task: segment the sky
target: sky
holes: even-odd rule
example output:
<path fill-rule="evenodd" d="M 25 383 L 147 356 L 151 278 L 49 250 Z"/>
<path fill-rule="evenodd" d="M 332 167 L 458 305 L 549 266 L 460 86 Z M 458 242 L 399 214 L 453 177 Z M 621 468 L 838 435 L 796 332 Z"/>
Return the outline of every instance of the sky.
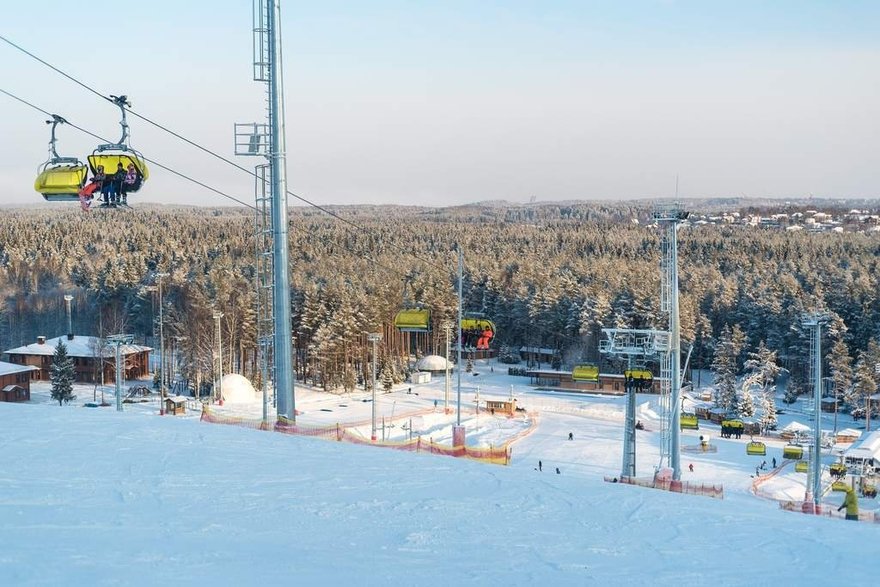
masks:
<path fill-rule="evenodd" d="M 318 204 L 395 203 L 445 206 L 497 198 L 515 202 L 581 199 L 669 198 L 679 177 L 680 197 L 744 196 L 873 198 L 880 195 L 880 6 L 875 2 L 638 0 L 623 2 L 452 1 L 440 3 L 390 0 L 281 3 L 289 190 Z M 144 4 L 47 0 L 4 8 L 0 34 L 105 95 L 127 94 L 136 112 L 224 156 L 233 158 L 233 124 L 264 119 L 264 86 L 252 81 L 251 4 L 245 1 L 157 0 Z M 0 88 L 110 140 L 119 138 L 118 109 L 0 41 Z M 31 204 L 43 201 L 31 188 L 39 164 L 47 158 L 48 129 L 45 115 L 0 93 L 0 204 Z M 248 203 L 253 199 L 253 178 L 130 116 L 132 144 L 150 158 Z M 237 204 L 156 167 L 138 199 L 145 202 L 226 205 Z M 60 154 L 88 155 L 97 141 L 70 127 L 59 130 Z M 94 31 L 95 15 L 119 25 Z M 235 160 L 249 168 L 263 161 L 240 157 Z"/>
<path fill-rule="evenodd" d="M 745 439 L 720 439 L 716 425 L 683 434 L 682 446 L 693 446 L 705 434 L 719 452 L 684 455 L 683 481 L 724 486 L 724 500 L 604 482 L 603 478 L 620 472 L 623 398 L 540 392 L 478 360 L 479 377 L 463 384 L 462 420 L 469 444 L 481 445 L 529 429 L 514 445 L 509 466 L 198 422 L 197 411 L 181 417 L 157 417 L 155 399 L 145 404 L 125 404 L 125 409 L 81 407 L 94 396 L 91 386 L 76 386 L 77 400 L 63 408 L 51 402 L 48 382 L 34 383 L 31 404 L 0 403 L 0 443 L 4 448 L 4 473 L 0 478 L 0 536 L 6 536 L 0 568 L 1 584 L 234 585 L 272 583 L 352 585 L 583 585 L 616 583 L 626 585 L 789 585 L 827 576 L 847 585 L 872 584 L 876 575 L 876 525 L 782 511 L 774 499 L 800 499 L 806 476 L 793 471 L 793 461 L 756 479 L 751 476 L 761 457 L 745 456 Z M 444 443 L 454 416 L 430 409 L 435 398 L 442 402 L 442 377 L 420 386 L 401 385 L 377 398 L 378 417 L 396 425 L 387 432 L 398 440 L 407 429 Z M 300 425 L 360 421 L 360 436 L 369 435 L 370 395 L 360 391 L 341 396 L 297 388 Z M 638 433 L 637 474 L 649 477 L 657 461 L 659 440 L 656 397 L 640 396 L 638 412 L 647 429 Z M 481 398 L 514 396 L 529 415 L 512 419 L 473 412 L 477 380 Z M 259 414 L 258 402 L 211 408 L 219 415 Z M 782 440 L 768 439 L 767 461 L 781 455 Z M 823 505 L 834 514 L 843 497 L 829 492 Z M 862 512 L 876 508 L 876 500 L 862 500 Z"/>

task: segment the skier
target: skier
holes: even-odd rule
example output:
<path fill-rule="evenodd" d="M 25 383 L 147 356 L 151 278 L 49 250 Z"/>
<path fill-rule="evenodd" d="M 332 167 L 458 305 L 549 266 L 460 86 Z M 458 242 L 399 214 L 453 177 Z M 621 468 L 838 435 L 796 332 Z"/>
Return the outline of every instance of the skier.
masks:
<path fill-rule="evenodd" d="M 540 459 L 538 463 L 538 468 L 539 472 L 542 471 L 542 462 Z"/>
<path fill-rule="evenodd" d="M 692 472 L 694 471 L 694 467 L 692 463 L 690 463 L 689 466 L 689 471 Z"/>
<path fill-rule="evenodd" d="M 571 431 L 568 436 L 568 440 L 573 440 L 573 434 Z"/>
<path fill-rule="evenodd" d="M 560 470 L 557 466 L 556 469 L 556 474 L 560 474 Z"/>
<path fill-rule="evenodd" d="M 859 512 L 858 501 L 854 491 L 851 488 L 846 490 L 846 495 L 843 504 L 838 509 L 839 512 L 846 507 L 846 520 L 851 520 L 858 521 L 859 517 Z"/>
<path fill-rule="evenodd" d="M 775 457 L 772 460 L 772 468 L 776 469 L 775 468 L 777 467 L 777 463 Z"/>

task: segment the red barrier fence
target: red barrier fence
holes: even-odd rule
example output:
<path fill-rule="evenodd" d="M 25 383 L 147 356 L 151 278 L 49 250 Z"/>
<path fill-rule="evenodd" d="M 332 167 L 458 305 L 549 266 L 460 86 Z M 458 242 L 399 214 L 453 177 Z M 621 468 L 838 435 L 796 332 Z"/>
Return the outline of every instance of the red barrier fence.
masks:
<path fill-rule="evenodd" d="M 285 434 L 309 436 L 366 445 L 371 445 L 412 452 L 422 452 L 470 459 L 489 463 L 506 465 L 510 463 L 511 444 L 534 430 L 537 423 L 534 414 L 530 414 L 531 419 L 529 427 L 498 446 L 481 447 L 444 445 L 430 440 L 425 440 L 420 437 L 404 441 L 372 441 L 350 430 L 357 426 L 346 427 L 340 424 L 325 426 L 305 425 L 280 418 L 274 425 L 270 424 L 266 425 L 261 418 L 248 418 L 216 414 L 207 404 L 202 410 L 201 421 L 212 423 L 229 425 L 260 430 L 271 430 Z M 429 409 L 400 417 L 404 419 L 434 411 Z"/>
<path fill-rule="evenodd" d="M 723 485 L 715 485 L 699 484 L 662 478 L 611 477 L 605 476 L 604 481 L 612 483 L 621 483 L 662 490 L 693 495 L 705 496 L 723 500 Z"/>

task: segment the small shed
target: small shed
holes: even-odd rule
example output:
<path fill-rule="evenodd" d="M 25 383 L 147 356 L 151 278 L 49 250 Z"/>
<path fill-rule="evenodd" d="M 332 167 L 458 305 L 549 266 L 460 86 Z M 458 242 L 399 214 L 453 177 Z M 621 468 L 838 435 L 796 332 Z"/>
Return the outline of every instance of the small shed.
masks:
<path fill-rule="evenodd" d="M 0 392 L 0 401 L 5 402 L 24 402 L 30 400 L 30 394 L 29 390 L 21 386 L 13 384 L 4 386 Z"/>
<path fill-rule="evenodd" d="M 820 406 L 822 412 L 830 413 L 834 413 L 838 411 L 838 405 L 839 403 L 837 399 L 833 397 L 826 397 L 821 399 Z"/>
<path fill-rule="evenodd" d="M 169 415 L 180 415 L 185 414 L 187 397 L 181 396 L 170 396 L 165 399 L 165 413 Z"/>
<path fill-rule="evenodd" d="M 500 413 L 508 415 L 514 415 L 516 408 L 516 399 L 512 400 L 486 400 L 485 404 L 486 410 L 492 413 Z"/>
<path fill-rule="evenodd" d="M 415 371 L 410 374 L 409 379 L 410 383 L 414 384 L 418 384 L 429 383 L 431 380 L 431 373 L 426 371 Z"/>

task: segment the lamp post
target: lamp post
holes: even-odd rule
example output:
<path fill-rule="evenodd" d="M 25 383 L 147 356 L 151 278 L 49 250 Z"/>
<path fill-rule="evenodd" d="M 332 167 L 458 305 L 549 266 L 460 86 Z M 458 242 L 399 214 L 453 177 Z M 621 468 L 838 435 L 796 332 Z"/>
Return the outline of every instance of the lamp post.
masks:
<path fill-rule="evenodd" d="M 449 401 L 450 386 L 449 365 L 450 340 L 453 323 L 447 320 L 443 322 L 442 326 L 445 331 L 446 338 L 445 359 L 446 360 L 445 367 L 445 384 L 444 407 L 444 413 L 448 413 L 449 407 L 448 405 Z"/>
<path fill-rule="evenodd" d="M 220 320 L 224 314 L 219 311 L 214 311 L 213 316 L 216 322 L 217 353 L 218 357 L 218 373 L 217 396 L 217 401 L 222 404 L 222 346 Z"/>
<path fill-rule="evenodd" d="M 372 415 L 371 420 L 372 424 L 371 429 L 371 441 L 376 442 L 376 431 L 377 427 L 376 416 L 376 348 L 377 342 L 382 339 L 382 335 L 379 333 L 369 333 L 367 336 L 368 341 L 372 343 L 373 350 L 372 357 Z"/>
<path fill-rule="evenodd" d="M 170 274 L 164 272 L 159 272 L 155 274 L 157 285 L 147 287 L 148 291 L 158 291 L 159 313 L 159 328 L 160 346 L 159 369 L 160 373 L 159 390 L 159 403 L 160 405 L 159 414 L 164 416 L 164 404 L 166 385 L 165 362 L 164 333 L 163 302 L 163 298 L 162 279 Z"/>
<path fill-rule="evenodd" d="M 122 392 L 122 361 L 121 346 L 124 344 L 131 344 L 133 341 L 133 335 L 127 334 L 112 335 L 107 338 L 108 342 L 115 345 L 115 365 L 116 375 L 115 379 L 116 387 L 116 407 L 119 412 L 123 411 Z"/>
<path fill-rule="evenodd" d="M 73 296 L 69 294 L 65 294 L 63 298 L 66 302 L 67 322 L 67 334 L 68 340 L 72 340 L 73 338 L 72 322 L 71 303 Z"/>

